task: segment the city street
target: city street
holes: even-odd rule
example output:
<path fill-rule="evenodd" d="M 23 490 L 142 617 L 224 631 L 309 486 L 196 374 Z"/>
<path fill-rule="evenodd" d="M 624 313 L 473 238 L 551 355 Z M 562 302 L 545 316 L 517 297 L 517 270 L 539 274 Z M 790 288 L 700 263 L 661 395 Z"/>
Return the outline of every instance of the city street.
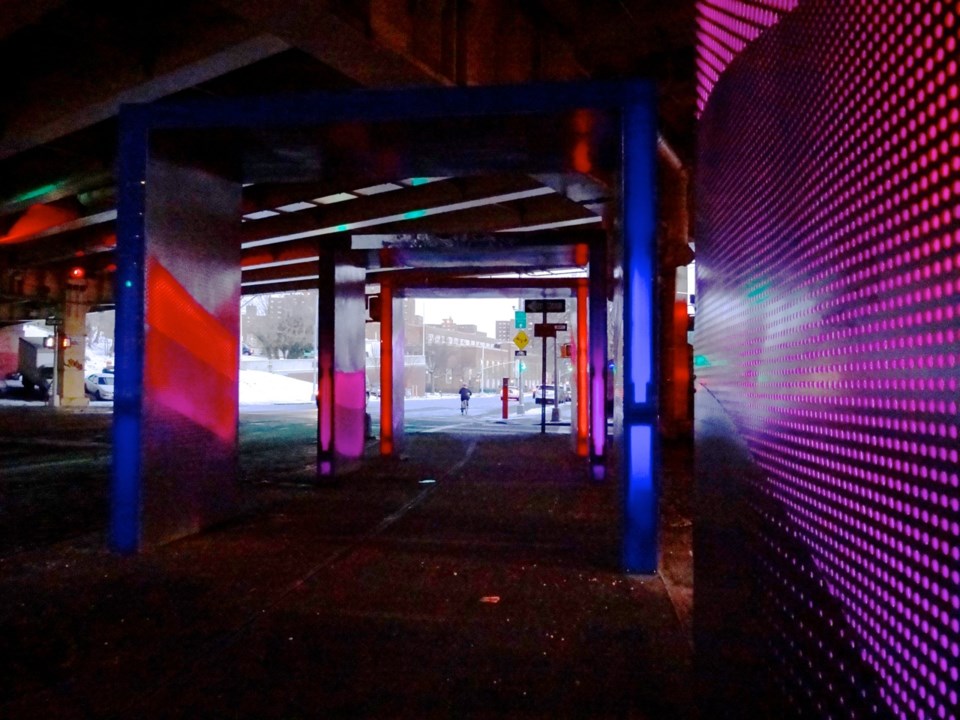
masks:
<path fill-rule="evenodd" d="M 462 419 L 456 398 L 409 402 L 416 417 L 400 457 L 380 458 L 371 440 L 364 463 L 320 482 L 315 475 L 316 418 L 308 405 L 241 413 L 240 434 L 243 511 L 233 522 L 133 557 L 116 556 L 105 549 L 111 445 L 109 412 L 55 413 L 43 408 L 0 408 L 0 599 L 0 632 L 10 650 L 1 661 L 0 717 L 450 718 L 569 717 L 676 719 L 692 718 L 690 625 L 668 582 L 669 574 L 629 577 L 618 570 L 620 496 L 618 483 L 590 483 L 584 465 L 560 434 L 539 435 L 536 413 L 500 424 L 493 410 L 495 398 L 481 398 Z M 513 438 L 480 432 L 484 427 L 518 431 Z M 679 557 L 680 544 L 669 544 L 664 558 Z M 664 524 L 673 527 L 683 518 L 667 515 Z M 439 431 L 444 424 L 470 432 Z"/>

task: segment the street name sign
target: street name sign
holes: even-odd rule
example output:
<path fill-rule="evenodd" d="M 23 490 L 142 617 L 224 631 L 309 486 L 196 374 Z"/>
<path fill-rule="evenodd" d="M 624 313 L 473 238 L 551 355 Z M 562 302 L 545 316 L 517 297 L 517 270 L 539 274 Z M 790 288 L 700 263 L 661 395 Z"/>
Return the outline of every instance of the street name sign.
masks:
<path fill-rule="evenodd" d="M 528 313 L 557 313 L 565 311 L 565 299 L 529 299 L 525 300 L 525 311 Z"/>
<path fill-rule="evenodd" d="M 515 354 L 515 357 L 525 357 L 527 354 L 526 350 L 516 350 L 514 354 Z"/>
<path fill-rule="evenodd" d="M 534 325 L 534 335 L 537 337 L 555 337 L 558 331 L 567 331 L 567 323 L 538 323 Z"/>

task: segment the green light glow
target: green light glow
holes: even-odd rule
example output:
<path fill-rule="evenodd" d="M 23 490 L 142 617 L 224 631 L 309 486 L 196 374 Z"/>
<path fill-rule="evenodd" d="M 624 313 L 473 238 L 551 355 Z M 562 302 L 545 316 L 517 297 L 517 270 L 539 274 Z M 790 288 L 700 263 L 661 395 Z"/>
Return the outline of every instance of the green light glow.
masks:
<path fill-rule="evenodd" d="M 748 281 L 746 285 L 747 293 L 747 297 L 754 300 L 755 304 L 760 304 L 765 300 L 765 296 L 770 289 L 772 284 L 769 279 L 761 278 L 756 278 Z"/>
<path fill-rule="evenodd" d="M 33 200 L 55 191 L 61 187 L 61 184 L 57 183 L 51 183 L 13 197 L 10 201 L 12 203 L 21 203 Z"/>
<path fill-rule="evenodd" d="M 413 186 L 417 186 L 429 183 L 429 178 L 421 177 L 413 178 L 408 180 L 409 185 Z"/>
<path fill-rule="evenodd" d="M 422 209 L 407 212 L 403 214 L 403 219 L 414 219 L 426 216 L 426 211 Z"/>
<path fill-rule="evenodd" d="M 707 356 L 700 354 L 694 356 L 693 363 L 695 367 L 707 367 L 711 365 L 711 364 Z"/>
<path fill-rule="evenodd" d="M 336 231 L 339 232 L 345 232 L 349 230 L 349 225 L 347 224 L 341 224 L 336 227 Z"/>

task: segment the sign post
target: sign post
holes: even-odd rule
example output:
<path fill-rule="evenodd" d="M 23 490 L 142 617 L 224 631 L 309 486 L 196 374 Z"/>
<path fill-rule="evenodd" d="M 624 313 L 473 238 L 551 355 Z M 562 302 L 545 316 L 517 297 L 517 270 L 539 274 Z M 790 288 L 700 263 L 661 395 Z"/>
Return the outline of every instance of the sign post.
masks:
<path fill-rule="evenodd" d="M 513 338 L 513 342 L 518 349 L 515 353 L 515 357 L 525 357 L 527 353 L 525 349 L 529 343 L 529 337 L 523 329 L 519 329 Z M 522 374 L 524 367 L 522 360 L 518 362 L 518 414 L 522 414 L 523 410 L 523 393 Z M 519 317 L 522 313 L 524 326 L 526 325 L 526 313 L 517 312 L 517 324 L 519 328 L 520 319 Z"/>
<path fill-rule="evenodd" d="M 554 337 L 555 351 L 556 355 L 556 331 L 567 329 L 565 323 L 547 323 L 547 313 L 565 313 L 565 299 L 526 299 L 524 308 L 525 312 L 542 312 L 542 323 L 534 325 L 534 335 L 541 338 L 542 346 L 541 373 L 541 434 L 545 434 L 546 416 L 546 399 L 545 395 L 547 354 L 546 347 L 546 337 Z M 551 422 L 559 421 L 559 409 L 558 405 L 559 391 L 557 384 L 557 370 L 555 357 L 554 368 L 554 409 L 551 414 Z"/>

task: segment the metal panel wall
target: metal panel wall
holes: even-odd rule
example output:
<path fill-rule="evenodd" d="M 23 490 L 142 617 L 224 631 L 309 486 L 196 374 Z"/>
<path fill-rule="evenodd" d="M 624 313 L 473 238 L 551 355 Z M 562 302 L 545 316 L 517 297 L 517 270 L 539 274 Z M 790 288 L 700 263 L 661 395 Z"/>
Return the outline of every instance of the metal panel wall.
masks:
<path fill-rule="evenodd" d="M 366 312 L 365 286 L 366 272 L 364 267 L 353 264 L 344 258 L 337 258 L 335 275 L 335 373 L 334 377 L 335 427 L 334 447 L 338 456 L 346 458 L 358 458 L 363 455 L 365 439 L 366 389 L 365 370 L 366 362 L 364 336 Z"/>
<path fill-rule="evenodd" d="M 744 441 L 760 473 L 746 483 L 734 476 L 725 491 L 731 504 L 741 491 L 752 501 L 750 548 L 733 562 L 750 564 L 760 587 L 758 621 L 765 625 L 771 670 L 794 712 L 814 717 L 956 718 L 960 636 L 960 492 L 958 488 L 960 257 L 960 146 L 957 55 L 960 27 L 954 2 L 887 3 L 811 0 L 785 16 L 737 57 L 716 84 L 702 117 L 700 148 L 696 375 Z M 697 546 L 697 557 L 719 557 L 715 549 Z"/>
<path fill-rule="evenodd" d="M 237 452 L 240 265 L 239 241 L 240 185 L 211 165 L 202 167 L 185 142 L 175 145 L 156 138 L 151 146 L 144 180 L 150 192 L 145 203 L 142 278 L 144 299 L 142 321 L 142 395 L 139 399 L 140 469 L 139 503 L 127 512 L 136 519 L 136 546 L 147 547 L 195 532 L 234 513 L 237 505 Z M 130 378 L 121 373 L 117 383 L 130 383 Z"/>

